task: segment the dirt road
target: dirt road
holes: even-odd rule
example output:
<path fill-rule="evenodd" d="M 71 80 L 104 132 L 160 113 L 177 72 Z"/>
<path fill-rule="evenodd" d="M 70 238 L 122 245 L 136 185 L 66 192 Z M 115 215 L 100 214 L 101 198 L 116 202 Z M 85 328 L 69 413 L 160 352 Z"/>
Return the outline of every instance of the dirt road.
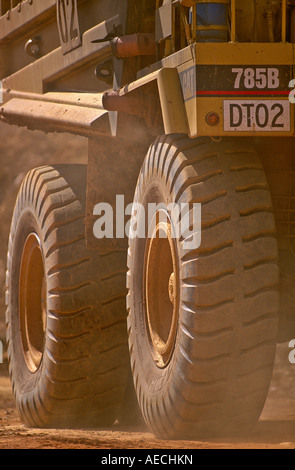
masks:
<path fill-rule="evenodd" d="M 162 441 L 157 439 L 144 428 L 124 428 L 116 426 L 110 429 L 86 430 L 42 430 L 26 428 L 20 421 L 15 408 L 9 380 L 6 374 L 0 377 L 0 449 L 254 449 L 295 449 L 295 367 L 285 362 L 287 350 L 286 344 L 278 347 L 277 359 L 272 383 L 262 416 L 258 424 L 249 436 L 221 439 L 214 439 L 198 441 Z"/>
<path fill-rule="evenodd" d="M 249 437 L 217 440 L 213 439 L 202 441 L 162 441 L 157 439 L 144 428 L 130 428 L 124 429 L 116 426 L 112 429 L 86 430 L 39 430 L 26 428 L 20 422 L 15 409 L 10 390 L 9 379 L 3 376 L 0 380 L 0 449 L 7 449 L 140 449 L 233 449 L 237 448 L 250 449 L 254 448 L 269 449 L 295 449 L 295 401 L 285 402 L 269 403 L 269 408 L 257 426 Z M 276 411 L 270 408 L 279 406 L 287 412 L 279 416 Z"/>

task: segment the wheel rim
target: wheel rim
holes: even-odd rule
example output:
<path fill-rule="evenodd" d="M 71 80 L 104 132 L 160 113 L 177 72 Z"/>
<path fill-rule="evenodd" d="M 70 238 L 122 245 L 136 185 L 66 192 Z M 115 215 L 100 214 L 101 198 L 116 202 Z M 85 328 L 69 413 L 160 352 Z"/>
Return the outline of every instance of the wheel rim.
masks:
<path fill-rule="evenodd" d="M 46 320 L 46 285 L 44 273 L 44 265 L 41 246 L 39 238 L 36 233 L 31 233 L 27 238 L 24 245 L 21 262 L 19 284 L 19 298 L 20 328 L 23 352 L 28 369 L 33 373 L 37 371 L 41 363 L 43 354 Z"/>
<path fill-rule="evenodd" d="M 145 312 L 145 319 L 152 356 L 156 364 L 159 368 L 163 368 L 167 366 L 173 354 L 177 334 L 179 301 L 179 285 L 178 266 L 176 253 L 175 240 L 171 234 L 171 223 L 167 213 L 165 212 L 166 221 L 154 222 L 155 227 L 147 241 L 145 253 L 144 272 Z M 158 218 L 159 210 L 155 217 Z"/>

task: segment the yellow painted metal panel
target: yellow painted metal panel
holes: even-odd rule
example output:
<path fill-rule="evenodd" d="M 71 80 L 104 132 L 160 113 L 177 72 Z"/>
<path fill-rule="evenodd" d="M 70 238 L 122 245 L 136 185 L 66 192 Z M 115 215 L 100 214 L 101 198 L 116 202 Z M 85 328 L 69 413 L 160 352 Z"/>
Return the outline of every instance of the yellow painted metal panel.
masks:
<path fill-rule="evenodd" d="M 279 65 L 288 64 L 294 64 L 294 44 L 286 43 L 285 44 L 279 43 L 196 43 L 196 64 L 216 64 L 214 65 L 237 64 L 243 65 L 252 64 L 250 65 L 273 64 Z"/>
<path fill-rule="evenodd" d="M 288 99 L 290 91 L 289 84 L 294 75 L 294 44 L 250 44 L 228 43 L 202 44 L 195 44 L 195 58 L 178 67 L 189 125 L 190 136 L 266 136 L 294 136 L 294 104 L 290 104 Z M 247 120 L 245 125 L 232 126 L 223 120 L 230 116 L 233 124 L 241 119 L 233 118 L 234 111 Z M 214 111 L 219 117 L 218 125 L 210 126 L 206 121 L 206 116 Z M 199 90 L 198 79 L 204 84 L 204 88 Z M 215 83 L 212 77 L 211 70 L 215 70 Z M 226 86 L 222 89 L 222 79 Z M 213 82 L 218 86 L 215 90 Z M 208 68 L 208 74 L 207 78 L 205 73 Z"/>

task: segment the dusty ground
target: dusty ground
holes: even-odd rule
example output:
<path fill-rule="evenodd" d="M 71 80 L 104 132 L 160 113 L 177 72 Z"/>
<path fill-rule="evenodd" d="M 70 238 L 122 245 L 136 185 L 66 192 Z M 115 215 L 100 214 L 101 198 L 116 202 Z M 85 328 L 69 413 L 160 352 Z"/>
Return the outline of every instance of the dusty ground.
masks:
<path fill-rule="evenodd" d="M 121 428 L 115 425 L 112 429 L 86 430 L 39 430 L 26 428 L 20 421 L 15 408 L 9 380 L 4 370 L 0 376 L 0 449 L 295 449 L 295 368 L 286 362 L 288 351 L 287 345 L 280 345 L 278 349 L 274 374 L 272 383 L 262 416 L 257 426 L 249 436 L 240 438 L 213 439 L 198 441 L 163 441 L 156 439 L 144 427 L 132 428 Z"/>
<path fill-rule="evenodd" d="M 86 430 L 35 430 L 24 427 L 18 417 L 15 407 L 8 377 L 6 363 L 0 365 L 0 449 L 98 449 L 199 449 L 232 448 L 295 449 L 295 366 L 288 362 L 289 346 L 285 344 L 278 347 L 273 379 L 264 410 L 259 423 L 249 436 L 241 438 L 214 439 L 203 441 L 159 441 L 144 428 L 123 429 L 119 427 L 92 431 Z M 4 341 L 4 289 L 7 240 L 11 215 L 18 188 L 25 174 L 30 168 L 53 162 L 86 162 L 87 149 L 85 139 L 66 135 L 46 135 L 0 124 L 0 284 L 0 341 Z"/>

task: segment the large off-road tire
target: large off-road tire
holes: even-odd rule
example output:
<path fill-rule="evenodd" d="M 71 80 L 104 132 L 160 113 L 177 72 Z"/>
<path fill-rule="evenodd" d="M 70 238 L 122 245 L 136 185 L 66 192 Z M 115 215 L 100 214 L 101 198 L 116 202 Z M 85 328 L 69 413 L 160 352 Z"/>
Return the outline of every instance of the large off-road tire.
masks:
<path fill-rule="evenodd" d="M 145 210 L 145 231 L 148 225 L 146 214 L 148 203 L 165 204 L 202 203 L 202 238 L 200 247 L 184 247 L 184 242 L 190 240 L 188 231 L 178 238 L 174 238 L 179 220 L 163 209 L 158 211 L 158 217 L 167 216 L 166 223 L 159 219 L 147 238 L 134 236 L 142 226 L 139 205 L 131 221 L 133 233 L 129 240 L 127 285 L 129 346 L 134 383 L 140 406 L 146 422 L 157 435 L 166 438 L 182 438 L 203 435 L 245 431 L 256 423 L 262 411 L 271 379 L 276 346 L 278 299 L 277 285 L 278 281 L 277 250 L 275 227 L 270 194 L 262 166 L 257 155 L 245 140 L 225 139 L 218 143 L 205 139 L 192 140 L 184 136 L 160 137 L 151 147 L 142 168 L 138 181 L 134 201 L 141 204 Z"/>
<path fill-rule="evenodd" d="M 87 250 L 84 231 L 86 188 L 86 165 L 57 165 L 35 169 L 26 176 L 19 193 L 13 216 L 9 241 L 7 275 L 7 337 L 10 374 L 18 410 L 24 423 L 35 427 L 64 427 L 95 426 L 111 424 L 116 420 L 125 392 L 129 369 L 126 327 L 125 285 L 126 269 L 126 252 L 105 251 L 101 254 Z"/>

